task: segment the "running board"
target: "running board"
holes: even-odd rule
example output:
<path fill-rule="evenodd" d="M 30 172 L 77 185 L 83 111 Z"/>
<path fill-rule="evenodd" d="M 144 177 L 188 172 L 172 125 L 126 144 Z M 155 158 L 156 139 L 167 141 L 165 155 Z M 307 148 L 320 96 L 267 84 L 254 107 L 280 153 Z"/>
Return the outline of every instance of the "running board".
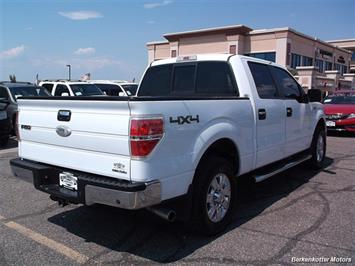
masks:
<path fill-rule="evenodd" d="M 254 176 L 255 180 L 255 182 L 260 182 L 270 177 L 286 170 L 303 162 L 310 159 L 312 156 L 310 155 L 308 155 L 299 159 L 286 164 L 282 166 L 282 167 L 275 170 L 266 174 L 260 175 L 256 175 Z"/>

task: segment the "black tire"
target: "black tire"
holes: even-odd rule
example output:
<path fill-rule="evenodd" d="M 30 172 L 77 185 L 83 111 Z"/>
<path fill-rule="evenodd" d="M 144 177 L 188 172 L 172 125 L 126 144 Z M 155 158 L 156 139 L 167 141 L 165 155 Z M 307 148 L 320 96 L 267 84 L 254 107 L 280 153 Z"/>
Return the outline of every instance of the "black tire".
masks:
<path fill-rule="evenodd" d="M 224 158 L 212 156 L 207 158 L 201 163 L 196 171 L 193 184 L 193 195 L 192 218 L 192 223 L 193 229 L 197 230 L 197 232 L 206 235 L 214 235 L 225 229 L 231 220 L 233 212 L 235 208 L 236 190 L 236 178 L 235 178 L 232 164 Z M 214 199 L 212 204 L 208 203 L 208 194 L 216 194 L 211 192 L 215 190 L 211 187 L 214 179 L 217 183 L 213 184 L 218 184 L 218 180 L 224 179 L 220 184 L 227 184 L 229 180 L 230 195 L 228 201 L 221 190 L 216 198 L 219 202 L 215 204 Z M 215 218 L 209 218 L 208 209 L 210 210 L 210 217 L 213 212 L 213 207 L 215 211 Z M 219 218 L 224 217 L 220 220 L 218 220 L 217 213 L 220 213 Z M 209 202 L 216 197 L 209 197 Z M 228 191 L 228 185 L 223 187 Z M 225 208 L 224 204 L 229 206 Z M 216 221 L 212 221 L 212 219 L 216 219 Z"/>
<path fill-rule="evenodd" d="M 310 150 L 311 159 L 309 161 L 309 166 L 313 169 L 322 169 L 326 154 L 326 135 L 324 129 L 320 128 L 317 128 L 313 136 L 312 142 Z M 321 155 L 319 149 L 321 149 L 320 145 L 324 146 L 322 147 L 323 151 Z"/>
<path fill-rule="evenodd" d="M 4 137 L 0 139 L 0 146 L 4 146 L 7 145 L 7 144 L 9 140 L 9 136 L 5 137 Z"/>

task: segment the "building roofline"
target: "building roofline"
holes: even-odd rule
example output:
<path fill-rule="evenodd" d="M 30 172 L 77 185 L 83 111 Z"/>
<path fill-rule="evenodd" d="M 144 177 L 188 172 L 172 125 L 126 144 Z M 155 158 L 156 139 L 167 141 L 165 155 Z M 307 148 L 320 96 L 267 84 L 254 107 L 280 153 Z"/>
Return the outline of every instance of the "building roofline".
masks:
<path fill-rule="evenodd" d="M 216 33 L 228 31 L 232 32 L 234 31 L 238 31 L 238 30 L 244 33 L 251 31 L 252 29 L 244 25 L 241 24 L 237 25 L 225 26 L 209 28 L 195 30 L 178 32 L 173 33 L 169 33 L 162 35 L 169 41 L 173 41 L 177 39 L 182 36 L 194 36 L 199 35 L 210 32 L 211 33 Z"/>
<path fill-rule="evenodd" d="M 350 38 L 346 39 L 341 39 L 335 40 L 331 40 L 325 41 L 331 43 L 343 42 L 347 42 L 350 41 L 348 42 L 352 41 L 355 42 L 355 38 L 352 39 Z"/>
<path fill-rule="evenodd" d="M 261 29 L 259 30 L 257 29 L 249 32 L 248 35 L 254 35 L 267 33 L 284 31 L 288 31 L 305 38 L 318 42 L 329 47 L 335 48 L 347 53 L 351 53 L 352 52 L 348 50 L 337 46 L 332 44 L 327 41 L 320 40 L 319 38 L 308 35 L 300 32 L 290 27 L 281 27 L 281 28 Z"/>
<path fill-rule="evenodd" d="M 169 44 L 169 41 L 165 40 L 161 40 L 163 41 L 157 41 L 147 42 L 146 45 L 148 46 L 149 45 L 164 44 Z"/>
<path fill-rule="evenodd" d="M 235 33 L 237 30 L 240 33 L 247 35 L 253 35 L 270 33 L 275 32 L 288 31 L 307 39 L 317 42 L 329 47 L 338 49 L 344 52 L 349 53 L 353 53 L 345 48 L 339 47 L 329 42 L 333 41 L 323 41 L 316 37 L 311 36 L 300 32 L 290 27 L 284 27 L 265 29 L 253 29 L 246 26 L 242 24 L 237 24 L 239 25 L 234 25 L 217 27 L 201 29 L 196 30 L 186 31 L 172 33 L 168 33 L 163 35 L 168 41 L 155 41 L 146 43 L 147 46 L 151 45 L 155 45 L 168 44 L 173 41 L 177 41 L 180 37 L 195 36 L 203 35 L 207 33 L 215 33 L 226 32 Z M 345 40 L 348 41 L 355 41 L 355 39 L 346 39 L 342 40 L 337 40 L 332 42 L 340 42 Z"/>

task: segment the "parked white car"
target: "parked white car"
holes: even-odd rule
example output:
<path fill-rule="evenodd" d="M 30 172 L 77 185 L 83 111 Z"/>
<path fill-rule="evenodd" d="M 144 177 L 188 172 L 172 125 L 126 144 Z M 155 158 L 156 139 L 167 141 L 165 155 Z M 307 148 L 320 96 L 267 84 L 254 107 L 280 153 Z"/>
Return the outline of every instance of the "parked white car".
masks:
<path fill-rule="evenodd" d="M 90 97 L 78 100 L 74 97 L 61 100 L 49 97 L 36 98 L 28 97 L 18 99 L 19 109 L 19 158 L 10 161 L 15 176 L 30 177 L 33 181 L 36 189 L 50 194 L 52 199 L 64 204 L 71 203 L 82 203 L 88 205 L 99 203 L 126 209 L 146 208 L 169 220 L 173 220 L 175 216 L 189 218 L 202 231 L 208 234 L 214 234 L 224 229 L 230 220 L 235 206 L 237 177 L 247 174 L 258 182 L 304 161 L 317 168 L 321 167 L 326 154 L 326 125 L 322 104 L 310 101 L 320 97 L 319 91 L 313 90 L 307 95 L 293 77 L 285 68 L 270 62 L 244 56 L 219 54 L 181 57 L 155 61 L 147 69 L 140 85 L 137 97 Z"/>
<path fill-rule="evenodd" d="M 119 80 L 88 80 L 88 82 L 94 84 L 102 90 L 106 95 L 113 96 L 124 96 L 128 97 L 131 96 L 135 96 L 137 92 L 138 84 L 136 83 L 132 83 L 127 81 Z"/>
<path fill-rule="evenodd" d="M 66 80 L 44 80 L 39 82 L 39 86 L 41 86 L 45 88 L 54 96 L 100 96 L 105 95 L 98 87 L 94 85 L 87 82 L 78 80 L 76 81 L 70 80 L 72 81 Z"/>

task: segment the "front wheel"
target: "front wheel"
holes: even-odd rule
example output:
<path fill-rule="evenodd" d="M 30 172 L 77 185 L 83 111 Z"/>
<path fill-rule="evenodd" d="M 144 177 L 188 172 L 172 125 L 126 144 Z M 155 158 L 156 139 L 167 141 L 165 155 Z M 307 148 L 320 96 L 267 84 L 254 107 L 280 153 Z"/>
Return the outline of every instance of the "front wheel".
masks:
<path fill-rule="evenodd" d="M 315 169 L 319 169 L 322 168 L 324 161 L 326 153 L 326 135 L 324 129 L 317 129 L 315 133 L 312 140 L 311 151 L 311 156 L 312 156 L 309 162 L 310 162 L 310 166 Z"/>
<path fill-rule="evenodd" d="M 196 175 L 194 180 L 193 199 L 193 212 L 192 214 L 194 226 L 202 233 L 208 235 L 214 235 L 225 229 L 232 217 L 233 210 L 235 205 L 235 191 L 236 181 L 234 175 L 233 168 L 230 162 L 224 158 L 216 157 L 209 157 L 200 165 L 196 172 Z"/>

